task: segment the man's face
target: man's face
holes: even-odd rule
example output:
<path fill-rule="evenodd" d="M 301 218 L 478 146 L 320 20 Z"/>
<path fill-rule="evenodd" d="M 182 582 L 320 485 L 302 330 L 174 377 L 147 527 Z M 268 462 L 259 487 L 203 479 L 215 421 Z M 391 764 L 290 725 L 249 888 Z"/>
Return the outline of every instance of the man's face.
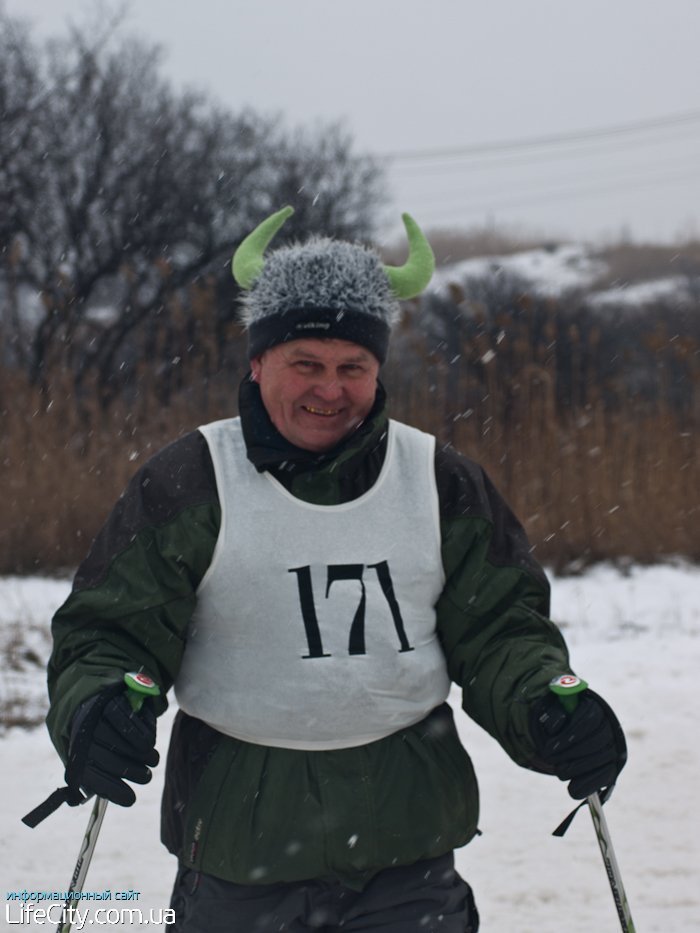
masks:
<path fill-rule="evenodd" d="M 263 403 L 275 427 L 285 438 L 298 447 L 318 453 L 330 450 L 356 429 L 369 413 L 374 403 L 379 365 L 377 358 L 366 348 L 344 340 L 304 338 L 277 345 L 251 361 L 253 378 L 259 384 Z"/>

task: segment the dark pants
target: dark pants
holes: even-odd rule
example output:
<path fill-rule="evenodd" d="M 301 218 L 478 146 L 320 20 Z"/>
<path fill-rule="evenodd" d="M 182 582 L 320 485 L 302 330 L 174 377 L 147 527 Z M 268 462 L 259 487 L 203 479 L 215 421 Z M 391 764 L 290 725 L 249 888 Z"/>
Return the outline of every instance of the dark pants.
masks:
<path fill-rule="evenodd" d="M 476 933 L 479 921 L 471 889 L 455 871 L 453 855 L 449 853 L 438 858 L 384 870 L 377 874 L 360 893 L 339 883 L 314 880 L 274 884 L 244 885 L 228 882 L 181 867 L 176 878 L 171 904 L 176 914 L 175 923 L 167 928 L 168 933 L 303 933 L 310 931 L 332 933 Z"/>

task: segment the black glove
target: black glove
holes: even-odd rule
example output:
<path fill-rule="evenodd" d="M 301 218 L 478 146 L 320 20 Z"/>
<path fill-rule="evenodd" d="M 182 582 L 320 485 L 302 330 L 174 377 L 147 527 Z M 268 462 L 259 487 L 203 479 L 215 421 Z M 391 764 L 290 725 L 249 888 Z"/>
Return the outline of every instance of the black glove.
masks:
<path fill-rule="evenodd" d="M 156 718 L 151 697 L 147 697 L 138 713 L 134 711 L 124 693 L 124 684 L 114 684 L 81 704 L 73 718 L 68 764 L 66 770 L 66 782 L 71 789 L 79 788 L 89 796 L 95 794 L 122 806 L 131 806 L 136 798 L 132 790 L 123 779 L 140 784 L 147 784 L 153 778 L 150 769 L 159 763 L 159 753 L 155 750 L 156 730 Z"/>
<path fill-rule="evenodd" d="M 617 717 L 605 701 L 590 689 L 580 692 L 578 705 L 572 714 L 566 714 L 558 696 L 550 691 L 536 702 L 530 713 L 530 731 L 539 759 L 553 771 L 561 781 L 570 781 L 568 791 L 573 799 L 582 799 L 603 788 L 614 784 L 627 759 L 625 737 Z"/>

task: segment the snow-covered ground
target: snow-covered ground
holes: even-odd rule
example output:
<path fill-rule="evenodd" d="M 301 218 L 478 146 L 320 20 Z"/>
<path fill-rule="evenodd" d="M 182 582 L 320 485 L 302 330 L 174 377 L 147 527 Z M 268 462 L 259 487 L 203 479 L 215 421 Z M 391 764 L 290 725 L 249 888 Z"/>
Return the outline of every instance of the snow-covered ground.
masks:
<path fill-rule="evenodd" d="M 540 248 L 512 254 L 477 257 L 438 268 L 425 292 L 451 299 L 450 285 L 457 284 L 468 294 L 470 282 L 494 279 L 501 275 L 510 276 L 528 284 L 533 293 L 547 297 L 558 297 L 575 290 L 588 294 L 586 300 L 589 307 L 603 310 L 614 306 L 628 309 L 640 308 L 660 300 L 674 301 L 680 304 L 687 304 L 695 299 L 687 276 L 674 275 L 602 289 L 595 286 L 609 270 L 608 265 L 596 255 L 593 248 L 584 244 L 567 244 L 548 248 Z"/>
<path fill-rule="evenodd" d="M 463 284 L 472 279 L 481 279 L 505 273 L 516 276 L 529 282 L 538 294 L 555 297 L 573 289 L 589 287 L 607 271 L 607 266 L 601 261 L 593 257 L 588 247 L 581 244 L 569 244 L 548 249 L 541 248 L 508 255 L 477 257 L 437 269 L 426 292 L 442 293 L 450 282 Z"/>
<path fill-rule="evenodd" d="M 688 278 L 684 276 L 668 276 L 631 285 L 627 285 L 603 290 L 590 294 L 588 298 L 588 304 L 593 307 L 602 307 L 611 305 L 631 307 L 642 307 L 653 302 L 666 299 L 674 300 L 680 304 L 687 304 L 692 300 L 688 288 Z"/>
<path fill-rule="evenodd" d="M 629 762 L 605 811 L 638 933 L 678 933 L 700 929 L 700 824 L 696 790 L 700 764 L 695 706 L 700 655 L 700 569 L 680 564 L 631 569 L 624 575 L 608 567 L 598 567 L 581 576 L 553 580 L 553 617 L 563 628 L 571 647 L 574 668 L 608 699 L 620 717 L 629 739 Z M 615 933 L 619 926 L 589 815 L 583 809 L 562 840 L 549 835 L 573 805 L 563 785 L 551 778 L 518 769 L 488 736 L 459 712 L 457 722 L 480 779 L 482 806 L 480 826 L 484 834 L 456 855 L 459 869 L 475 888 L 484 933 Z M 66 890 L 88 816 L 87 809 L 62 809 L 31 831 L 19 819 L 62 782 L 62 769 L 43 729 L 11 728 L 0 741 L 3 793 L 0 799 L 0 885 L 5 891 Z M 138 790 L 138 803 L 128 811 L 110 805 L 86 886 L 87 891 L 140 891 L 138 907 L 166 908 L 176 863 L 158 842 L 158 815 L 162 767 L 150 786 Z M 1 698 L 25 691 L 32 697 L 29 712 L 40 702 L 42 673 L 34 656 L 44 659 L 47 646 L 41 631 L 69 588 L 64 581 L 0 579 Z M 163 755 L 172 716 L 172 710 L 160 721 L 159 744 Z M 30 625 L 28 643 L 22 642 L 22 630 Z M 14 930 L 26 928 L 6 925 L 3 910 L 2 929 Z"/>

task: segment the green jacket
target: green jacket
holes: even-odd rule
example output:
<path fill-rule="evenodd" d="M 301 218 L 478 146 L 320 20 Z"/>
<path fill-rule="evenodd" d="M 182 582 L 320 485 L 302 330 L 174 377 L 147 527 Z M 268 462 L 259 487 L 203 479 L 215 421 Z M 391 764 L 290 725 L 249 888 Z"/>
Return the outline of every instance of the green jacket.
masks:
<path fill-rule="evenodd" d="M 162 842 L 186 865 L 229 881 L 266 883 L 313 878 L 336 879 L 359 890 L 380 869 L 434 857 L 467 843 L 477 831 L 478 788 L 469 757 L 459 742 L 449 708 L 444 704 L 416 725 L 361 747 L 326 751 L 300 751 L 253 745 L 224 735 L 179 711 L 168 752 L 162 819 Z M 162 449 L 139 470 L 120 499 L 76 575 L 72 593 L 53 619 L 54 648 L 48 674 L 51 707 L 46 723 L 59 754 L 66 760 L 72 716 L 80 703 L 130 670 L 144 670 L 167 692 L 178 673 L 197 588 L 210 564 L 220 526 L 221 512 L 211 458 L 204 437 L 197 430 Z M 453 449 L 438 443 L 435 454 L 445 586 L 436 606 L 437 626 L 451 679 L 462 688 L 464 710 L 500 743 L 517 764 L 541 771 L 528 730 L 528 710 L 554 677 L 570 671 L 565 643 L 548 615 L 549 586 L 520 524 L 479 467 Z M 386 449 L 386 403 L 381 385 L 371 415 L 351 439 L 323 456 L 292 447 L 272 426 L 254 384 L 246 379 L 241 388 L 240 409 L 248 456 L 258 470 L 269 470 L 299 499 L 329 506 L 361 496 L 379 476 Z"/>

